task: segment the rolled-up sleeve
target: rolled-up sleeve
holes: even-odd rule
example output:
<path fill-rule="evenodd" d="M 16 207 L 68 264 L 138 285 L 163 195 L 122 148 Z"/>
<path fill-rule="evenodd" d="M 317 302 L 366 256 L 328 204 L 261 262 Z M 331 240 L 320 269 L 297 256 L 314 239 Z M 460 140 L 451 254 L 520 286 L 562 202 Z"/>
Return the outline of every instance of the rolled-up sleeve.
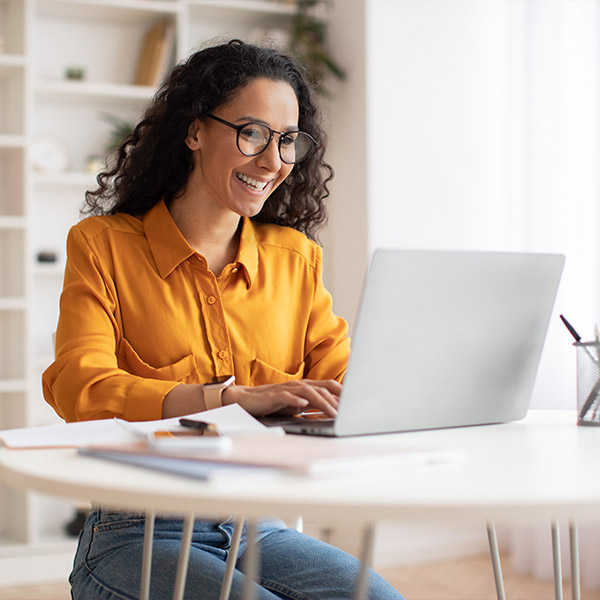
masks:
<path fill-rule="evenodd" d="M 314 380 L 329 379 L 334 379 L 341 382 L 345 374 L 350 351 L 350 340 L 348 336 L 347 322 L 333 313 L 332 298 L 322 282 L 322 253 L 321 248 L 316 246 L 315 286 L 311 312 L 308 324 L 306 342 L 306 377 Z"/>

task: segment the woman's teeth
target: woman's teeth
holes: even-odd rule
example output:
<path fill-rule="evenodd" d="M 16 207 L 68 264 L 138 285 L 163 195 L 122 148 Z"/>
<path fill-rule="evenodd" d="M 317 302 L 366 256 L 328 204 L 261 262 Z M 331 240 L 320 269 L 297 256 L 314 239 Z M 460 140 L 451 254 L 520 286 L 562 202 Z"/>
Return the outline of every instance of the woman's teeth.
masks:
<path fill-rule="evenodd" d="M 240 173 L 236 173 L 236 177 L 254 190 L 261 191 L 267 186 L 267 182 L 261 182 L 254 179 L 246 175 Z"/>

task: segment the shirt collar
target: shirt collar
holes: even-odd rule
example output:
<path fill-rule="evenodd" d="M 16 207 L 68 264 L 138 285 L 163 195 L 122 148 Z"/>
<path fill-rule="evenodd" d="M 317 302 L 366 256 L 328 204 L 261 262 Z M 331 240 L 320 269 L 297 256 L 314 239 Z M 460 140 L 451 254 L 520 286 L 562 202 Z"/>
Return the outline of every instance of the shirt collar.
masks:
<path fill-rule="evenodd" d="M 160 275 L 164 279 L 181 263 L 196 253 L 183 236 L 174 221 L 163 200 L 161 200 L 143 216 L 143 225 L 145 234 Z M 244 216 L 238 253 L 236 261 L 243 269 L 249 289 L 258 272 L 258 247 L 255 232 L 255 224 L 249 219 Z"/>
<path fill-rule="evenodd" d="M 160 275 L 164 279 L 182 262 L 194 254 L 194 250 L 187 242 L 173 220 L 163 200 L 162 200 L 143 215 L 143 225 L 146 236 Z"/>

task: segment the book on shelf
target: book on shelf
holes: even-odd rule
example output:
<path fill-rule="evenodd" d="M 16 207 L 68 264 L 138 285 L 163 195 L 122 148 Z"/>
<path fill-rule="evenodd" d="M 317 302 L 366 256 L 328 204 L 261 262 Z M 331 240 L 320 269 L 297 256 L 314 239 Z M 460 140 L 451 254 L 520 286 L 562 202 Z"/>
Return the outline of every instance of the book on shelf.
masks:
<path fill-rule="evenodd" d="M 138 61 L 134 83 L 137 85 L 152 86 L 153 87 L 161 83 L 170 68 L 172 60 L 175 41 L 175 24 L 169 20 L 163 19 L 151 27 L 145 35 Z"/>

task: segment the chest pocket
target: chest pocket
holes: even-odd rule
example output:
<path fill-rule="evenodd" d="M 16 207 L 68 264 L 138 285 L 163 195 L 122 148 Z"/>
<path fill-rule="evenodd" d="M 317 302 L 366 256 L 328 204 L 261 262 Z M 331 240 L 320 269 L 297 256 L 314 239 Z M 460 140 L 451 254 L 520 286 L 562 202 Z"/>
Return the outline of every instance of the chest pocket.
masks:
<path fill-rule="evenodd" d="M 294 373 L 287 373 L 269 365 L 263 361 L 257 358 L 252 364 L 250 376 L 250 385 L 254 386 L 266 384 L 281 383 L 303 379 L 305 364 L 303 361 Z"/>
<path fill-rule="evenodd" d="M 123 338 L 119 346 L 117 354 L 118 367 L 126 371 L 131 374 L 141 377 L 167 381 L 175 381 L 185 383 L 197 383 L 196 366 L 194 356 L 190 354 L 173 363 L 160 367 L 153 367 L 142 360 L 132 346 Z"/>

